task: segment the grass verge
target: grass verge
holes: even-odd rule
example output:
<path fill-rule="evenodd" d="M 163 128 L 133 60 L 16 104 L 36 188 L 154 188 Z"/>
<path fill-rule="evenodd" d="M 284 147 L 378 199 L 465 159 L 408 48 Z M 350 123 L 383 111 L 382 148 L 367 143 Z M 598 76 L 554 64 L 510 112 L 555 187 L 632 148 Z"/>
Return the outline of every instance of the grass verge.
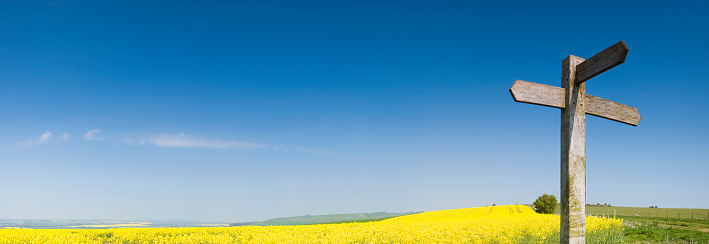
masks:
<path fill-rule="evenodd" d="M 625 226 L 624 235 L 625 243 L 709 243 L 709 223 L 705 220 L 678 219 L 638 217 L 630 216 L 623 217 Z"/>

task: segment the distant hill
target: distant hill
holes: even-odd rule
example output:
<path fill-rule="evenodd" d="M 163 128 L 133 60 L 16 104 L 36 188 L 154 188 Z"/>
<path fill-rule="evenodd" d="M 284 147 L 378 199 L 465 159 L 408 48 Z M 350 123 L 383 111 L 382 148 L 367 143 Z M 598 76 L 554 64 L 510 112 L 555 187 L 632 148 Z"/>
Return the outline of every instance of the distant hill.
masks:
<path fill-rule="evenodd" d="M 400 216 L 413 213 L 393 213 L 381 212 L 379 213 L 366 213 L 344 214 L 316 215 L 311 216 L 311 215 L 298 216 L 290 217 L 276 218 L 263 221 L 252 224 L 253 225 L 261 226 L 284 225 L 301 225 L 325 223 L 346 221 L 350 221 L 370 219 L 379 219 Z"/>
<path fill-rule="evenodd" d="M 210 221 L 188 220 L 118 220 L 96 219 L 0 219 L 0 229 L 9 228 L 38 229 L 99 229 L 131 227 L 147 228 L 148 227 L 206 227 L 227 226 L 234 221 Z"/>

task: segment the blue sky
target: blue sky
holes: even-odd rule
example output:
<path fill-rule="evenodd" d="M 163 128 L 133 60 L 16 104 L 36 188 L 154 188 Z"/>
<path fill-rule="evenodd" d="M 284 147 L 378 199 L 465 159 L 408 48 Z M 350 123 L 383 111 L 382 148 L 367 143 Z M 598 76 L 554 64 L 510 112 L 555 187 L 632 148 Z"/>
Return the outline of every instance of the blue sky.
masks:
<path fill-rule="evenodd" d="M 570 54 L 586 58 L 623 39 L 630 49 L 625 63 L 586 82 L 587 93 L 639 108 L 643 120 L 635 127 L 591 116 L 587 117 L 587 202 L 629 206 L 709 208 L 708 107 L 709 47 L 707 2 L 540 2 L 404 1 L 238 1 L 234 2 L 142 1 L 2 1 L 0 9 L 0 218 L 194 219 L 248 221 L 295 215 L 387 211 L 418 211 L 532 202 L 543 193 L 559 195 L 559 109 L 515 103 L 508 90 L 516 79 L 560 86 L 561 61 Z"/>

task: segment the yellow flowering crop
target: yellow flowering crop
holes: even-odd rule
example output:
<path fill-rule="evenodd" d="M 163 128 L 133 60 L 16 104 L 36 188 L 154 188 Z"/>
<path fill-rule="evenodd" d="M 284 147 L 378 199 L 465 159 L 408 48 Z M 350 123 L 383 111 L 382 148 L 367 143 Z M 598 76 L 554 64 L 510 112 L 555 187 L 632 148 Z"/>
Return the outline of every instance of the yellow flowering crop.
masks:
<path fill-rule="evenodd" d="M 262 226 L 175 228 L 147 228 L 35 230 L 31 229 L 0 229 L 0 243 L 162 243 L 554 243 L 558 243 L 559 223 L 559 216 L 537 214 L 530 207 L 519 205 L 501 206 L 433 211 L 397 217 L 377 222 L 286 226 Z M 610 243 L 617 243 L 622 235 L 621 220 L 587 217 L 587 242 Z"/>

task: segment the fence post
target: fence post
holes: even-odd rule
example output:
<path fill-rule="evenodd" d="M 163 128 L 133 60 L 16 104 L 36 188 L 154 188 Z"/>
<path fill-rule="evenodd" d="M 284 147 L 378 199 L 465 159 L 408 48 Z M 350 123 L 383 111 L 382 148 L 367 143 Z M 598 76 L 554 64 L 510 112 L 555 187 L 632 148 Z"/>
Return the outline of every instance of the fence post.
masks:
<path fill-rule="evenodd" d="M 614 213 L 613 217 L 615 220 L 616 216 L 616 211 L 614 208 Z"/>

